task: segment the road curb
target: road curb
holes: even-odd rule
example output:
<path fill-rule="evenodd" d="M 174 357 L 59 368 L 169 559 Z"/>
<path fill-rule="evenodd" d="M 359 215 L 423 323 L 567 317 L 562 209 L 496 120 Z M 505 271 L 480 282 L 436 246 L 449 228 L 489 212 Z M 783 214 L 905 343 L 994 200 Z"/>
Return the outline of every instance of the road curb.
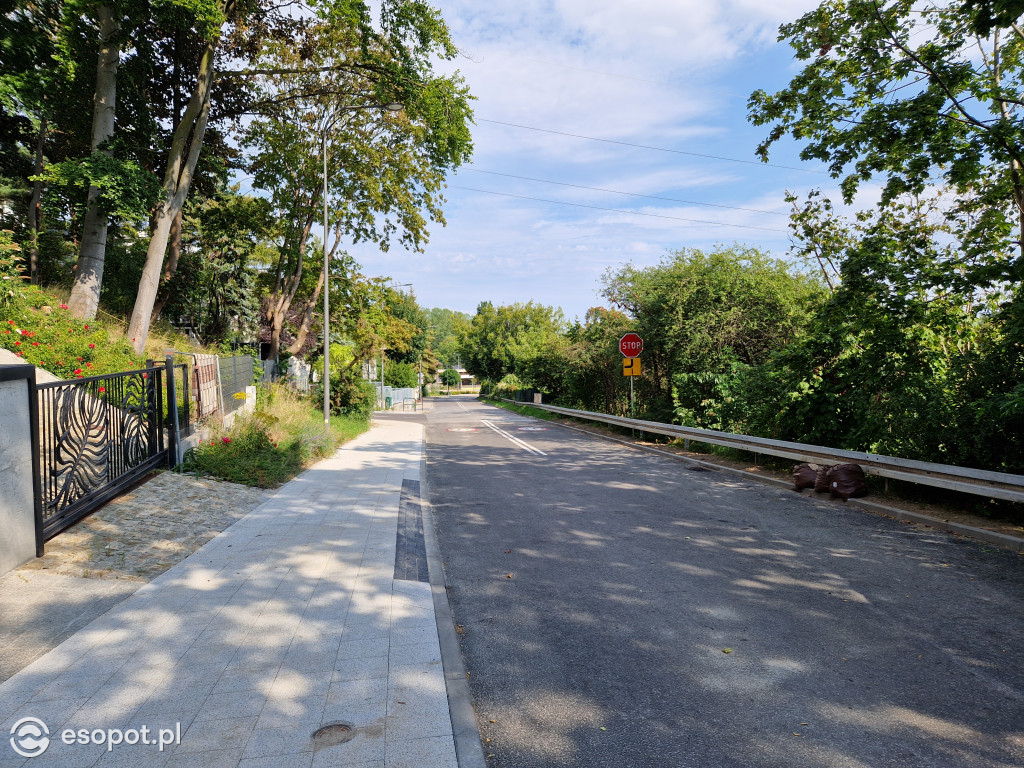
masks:
<path fill-rule="evenodd" d="M 862 499 L 851 499 L 846 502 L 818 496 L 809 488 L 800 494 L 814 497 L 819 501 L 851 506 L 868 512 L 921 524 L 951 533 L 968 537 L 1007 548 L 1018 553 L 1024 553 L 1024 539 L 946 520 L 889 506 L 881 503 Z M 791 482 L 676 454 L 585 429 L 542 419 L 536 419 L 560 427 L 618 443 L 636 449 L 670 458 L 677 461 L 706 469 L 728 473 L 775 487 L 794 490 Z M 519 414 L 533 418 L 538 418 L 527 414 Z"/>
<path fill-rule="evenodd" d="M 429 499 L 429 488 L 426 476 L 425 450 L 420 467 L 420 501 L 429 579 L 432 595 L 457 761 L 459 768 L 487 768 L 479 731 L 450 603 L 448 597 L 442 560 Z"/>

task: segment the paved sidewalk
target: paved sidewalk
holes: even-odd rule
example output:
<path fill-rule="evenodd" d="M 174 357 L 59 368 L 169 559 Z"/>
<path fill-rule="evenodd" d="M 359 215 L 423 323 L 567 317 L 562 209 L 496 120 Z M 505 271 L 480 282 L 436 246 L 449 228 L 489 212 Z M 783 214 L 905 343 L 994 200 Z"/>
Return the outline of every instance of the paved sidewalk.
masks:
<path fill-rule="evenodd" d="M 176 768 L 354 766 L 369 768 L 455 768 L 456 761 L 430 585 L 423 578 L 422 530 L 415 526 L 423 431 L 421 423 L 385 420 L 282 488 L 270 500 L 0 686 L 0 766 L 77 768 L 87 766 L 135 766 Z M 13 726 L 25 717 L 39 718 L 49 729 L 49 747 L 38 757 L 20 758 L 8 740 Z M 33 749 L 33 723 L 23 723 L 18 730 L 20 748 Z M 313 731 L 330 723 L 345 723 L 314 740 Z M 64 743 L 64 736 L 91 743 Z"/>

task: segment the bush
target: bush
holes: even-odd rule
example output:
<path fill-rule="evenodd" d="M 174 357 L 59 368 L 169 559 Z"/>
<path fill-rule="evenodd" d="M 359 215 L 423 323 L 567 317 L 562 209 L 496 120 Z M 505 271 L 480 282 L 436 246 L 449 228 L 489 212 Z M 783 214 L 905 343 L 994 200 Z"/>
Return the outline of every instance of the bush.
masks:
<path fill-rule="evenodd" d="M 373 383 L 359 377 L 348 377 L 343 370 L 331 370 L 330 406 L 332 415 L 356 417 L 368 419 L 375 409 L 377 401 L 377 391 Z M 311 391 L 314 404 L 323 404 L 323 390 L 322 379 L 313 386 Z"/>
<path fill-rule="evenodd" d="M 397 363 L 389 361 L 385 367 L 385 374 L 384 379 L 387 386 L 399 388 L 413 388 L 417 386 L 418 382 L 418 375 L 417 368 L 411 363 Z"/>
<path fill-rule="evenodd" d="M 368 417 L 352 415 L 332 418 L 329 428 L 323 424 L 322 412 L 311 405 L 307 398 L 282 385 L 257 389 L 257 412 L 248 417 L 237 419 L 233 427 L 187 453 L 182 468 L 211 475 L 229 481 L 262 487 L 275 487 L 285 482 L 309 465 L 332 454 L 341 444 L 365 431 L 369 425 Z"/>
<path fill-rule="evenodd" d="M 29 363 L 47 370 L 60 378 L 71 379 L 140 368 L 144 362 L 121 335 L 119 330 L 107 330 L 100 321 L 82 321 L 72 317 L 66 306 L 60 303 L 56 294 L 48 294 L 34 286 L 22 285 L 8 302 L 0 306 L 0 346 L 13 352 Z"/>

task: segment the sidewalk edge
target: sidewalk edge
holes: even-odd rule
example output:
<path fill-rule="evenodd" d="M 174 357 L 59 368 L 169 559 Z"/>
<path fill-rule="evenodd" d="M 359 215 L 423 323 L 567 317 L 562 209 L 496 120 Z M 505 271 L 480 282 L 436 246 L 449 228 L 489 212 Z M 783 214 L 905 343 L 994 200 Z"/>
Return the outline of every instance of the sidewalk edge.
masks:
<path fill-rule="evenodd" d="M 435 531 L 429 498 L 424 444 L 424 452 L 420 467 L 420 502 L 430 583 L 444 674 L 458 768 L 487 768 L 468 682 L 446 588 L 443 564 Z"/>

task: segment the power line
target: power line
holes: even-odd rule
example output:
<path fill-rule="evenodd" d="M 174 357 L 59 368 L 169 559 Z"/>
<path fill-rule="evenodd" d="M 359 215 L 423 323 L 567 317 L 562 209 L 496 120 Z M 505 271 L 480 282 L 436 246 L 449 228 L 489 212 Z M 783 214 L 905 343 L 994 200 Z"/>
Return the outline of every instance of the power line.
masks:
<path fill-rule="evenodd" d="M 466 168 L 465 170 L 477 173 L 486 174 L 562 186 L 610 193 L 633 197 L 666 201 L 695 205 L 712 207 L 788 217 L 789 214 L 775 211 L 771 211 L 688 200 L 658 196 L 647 195 L 603 188 L 535 178 L 472 168 Z"/>
<path fill-rule="evenodd" d="M 747 225 L 726 223 L 648 213 L 583 204 L 551 200 L 527 196 L 453 185 L 448 185 L 448 188 L 464 190 L 539 202 L 627 214 L 641 216 L 712 225 L 716 226 L 740 228 L 783 233 L 787 230 Z"/>
<path fill-rule="evenodd" d="M 753 165 L 761 167 L 768 167 L 820 174 L 825 174 L 826 171 L 767 163 L 756 161 L 686 151 L 600 138 L 540 128 L 481 118 L 474 118 L 479 122 L 483 122 L 570 137 L 587 140 L 664 152 L 732 162 Z"/>

